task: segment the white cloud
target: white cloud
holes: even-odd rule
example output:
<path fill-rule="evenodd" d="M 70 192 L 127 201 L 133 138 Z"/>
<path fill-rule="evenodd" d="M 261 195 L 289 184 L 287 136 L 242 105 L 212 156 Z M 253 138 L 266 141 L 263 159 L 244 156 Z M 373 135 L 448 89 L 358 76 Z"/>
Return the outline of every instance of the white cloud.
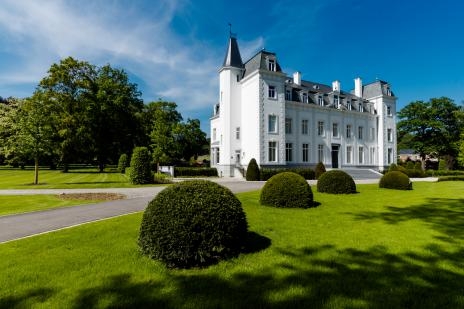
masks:
<path fill-rule="evenodd" d="M 107 63 L 124 68 L 138 77 L 146 84 L 145 97 L 156 99 L 160 96 L 165 99 L 176 101 L 182 109 L 193 110 L 210 106 L 215 102 L 217 95 L 217 70 L 220 63 L 221 55 L 193 39 L 181 38 L 170 29 L 170 23 L 176 11 L 183 6 L 175 1 L 160 2 L 154 6 L 156 20 L 141 17 L 136 8 L 114 2 L 111 7 L 107 1 L 82 5 L 79 1 L 76 5 L 63 1 L 25 1 L 5 0 L 0 7 L 0 40 L 4 40 L 1 49 L 10 55 L 14 50 L 16 65 L 11 64 L 0 72 L 0 82 L 4 84 L 37 83 L 45 74 L 50 65 L 62 58 L 69 56 L 99 64 Z"/>

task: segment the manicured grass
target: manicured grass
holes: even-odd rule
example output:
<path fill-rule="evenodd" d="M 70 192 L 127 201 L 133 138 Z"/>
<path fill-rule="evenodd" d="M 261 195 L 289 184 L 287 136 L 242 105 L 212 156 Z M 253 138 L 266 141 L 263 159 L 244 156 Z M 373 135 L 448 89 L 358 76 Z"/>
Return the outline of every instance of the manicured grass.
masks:
<path fill-rule="evenodd" d="M 111 307 L 173 307 L 196 308 L 246 307 L 357 308 L 379 307 L 384 308 L 453 308 L 464 307 L 464 182 L 447 182 L 443 183 L 414 183 L 414 191 L 397 191 L 378 188 L 374 185 L 358 185 L 359 194 L 340 196 L 315 193 L 315 200 L 322 205 L 311 209 L 282 209 L 259 206 L 257 192 L 240 194 L 247 216 L 250 228 L 255 234 L 246 246 L 247 252 L 235 258 L 204 269 L 182 270 L 169 270 L 160 263 L 140 255 L 136 244 L 141 214 L 130 215 L 0 245 L 0 307 L 82 308 Z"/>
<path fill-rule="evenodd" d="M 101 201 L 97 200 L 64 200 L 55 195 L 14 195 L 4 196 L 0 195 L 0 216 L 14 214 L 36 211 L 44 210 L 48 209 L 72 206 L 78 205 L 96 203 Z"/>
<path fill-rule="evenodd" d="M 34 171 L 29 169 L 25 170 L 4 168 L 0 170 L 0 189 L 34 189 L 57 188 L 97 188 L 120 187 L 140 187 L 140 185 L 134 185 L 130 184 L 127 176 L 116 172 L 108 172 L 100 173 L 95 169 L 72 170 L 66 174 L 60 171 L 44 169 L 40 171 L 39 178 L 39 185 L 32 185 L 34 178 Z"/>

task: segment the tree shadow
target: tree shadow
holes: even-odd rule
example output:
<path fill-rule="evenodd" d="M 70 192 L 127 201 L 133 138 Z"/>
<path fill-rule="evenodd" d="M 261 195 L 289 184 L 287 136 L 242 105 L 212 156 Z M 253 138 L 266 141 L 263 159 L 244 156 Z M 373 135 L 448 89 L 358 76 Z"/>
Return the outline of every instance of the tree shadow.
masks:
<path fill-rule="evenodd" d="M 411 220 L 419 220 L 423 222 L 433 229 L 445 235 L 445 236 L 438 236 L 439 239 L 453 242 L 453 239 L 462 239 L 464 236 L 464 199 L 430 198 L 423 204 L 403 207 L 390 206 L 386 206 L 387 211 L 379 212 L 362 212 L 350 213 L 358 220 L 376 221 L 380 220 L 390 224 L 396 224 Z"/>
<path fill-rule="evenodd" d="M 5 297 L 0 299 L 0 308 L 27 308 L 31 304 L 27 305 L 28 302 L 36 303 L 40 303 L 44 302 L 48 299 L 55 294 L 55 290 L 48 288 L 39 288 L 33 289 L 27 291 L 23 293 Z"/>
<path fill-rule="evenodd" d="M 316 247 L 306 247 L 298 249 L 276 249 L 285 262 L 277 262 L 271 261 L 257 270 L 247 271 L 242 268 L 226 278 L 218 274 L 204 273 L 200 271 L 187 273 L 176 271 L 169 272 L 164 279 L 137 282 L 128 274 L 108 277 L 102 286 L 81 290 L 74 303 L 75 308 L 98 308 L 104 300 L 107 307 L 133 308 L 158 307 L 240 308 L 270 307 L 283 308 L 361 307 L 378 308 L 456 308 L 464 306 L 464 297 L 462 291 L 464 280 L 464 274 L 458 270 L 464 253 L 464 249 L 452 252 L 437 246 L 426 248 L 429 252 L 426 256 L 413 252 L 398 254 L 389 253 L 386 248 L 379 246 L 363 250 L 350 248 L 341 249 L 329 245 Z M 447 264 L 456 266 L 456 271 L 443 267 Z"/>

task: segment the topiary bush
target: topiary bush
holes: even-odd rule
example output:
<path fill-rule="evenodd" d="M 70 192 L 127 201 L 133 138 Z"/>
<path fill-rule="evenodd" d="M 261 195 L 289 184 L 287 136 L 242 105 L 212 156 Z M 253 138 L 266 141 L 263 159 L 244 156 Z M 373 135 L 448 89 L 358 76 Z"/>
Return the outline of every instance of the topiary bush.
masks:
<path fill-rule="evenodd" d="M 382 188 L 392 189 L 403 190 L 412 190 L 412 183 L 407 175 L 401 172 L 397 171 L 391 171 L 393 172 L 389 172 L 382 177 L 379 183 L 379 187 Z"/>
<path fill-rule="evenodd" d="M 413 161 L 407 161 L 406 165 L 406 169 L 414 169 L 415 164 L 414 163 Z"/>
<path fill-rule="evenodd" d="M 143 215 L 138 243 L 142 253 L 152 258 L 165 262 L 169 267 L 186 268 L 208 265 L 224 258 L 238 254 L 246 238 L 247 230 L 247 224 L 246 217 L 240 202 L 230 190 L 215 183 L 202 180 L 181 182 L 165 189 L 156 196 L 148 205 Z"/>
<path fill-rule="evenodd" d="M 322 174 L 317 183 L 317 188 L 318 192 L 336 194 L 349 194 L 356 193 L 356 186 L 354 181 L 352 177 L 346 173 L 342 171 L 338 170 L 332 170 Z"/>
<path fill-rule="evenodd" d="M 292 172 L 283 172 L 271 177 L 265 184 L 260 195 L 260 203 L 263 205 L 286 208 L 307 208 L 313 206 L 313 194 L 311 188 L 307 182 L 302 176 Z"/>
<path fill-rule="evenodd" d="M 171 177 L 168 175 L 163 173 L 157 172 L 159 173 L 154 173 L 153 180 L 154 178 L 154 184 L 168 184 L 172 183 Z"/>
<path fill-rule="evenodd" d="M 408 177 L 413 178 L 422 178 L 426 177 L 426 175 L 424 171 L 415 169 L 405 169 L 404 171 L 400 171 L 402 172 L 408 176 Z"/>
<path fill-rule="evenodd" d="M 316 165 L 315 172 L 315 179 L 319 179 L 320 176 L 326 172 L 326 169 L 323 163 L 321 162 L 320 162 Z"/>
<path fill-rule="evenodd" d="M 249 181 L 259 181 L 260 179 L 260 170 L 256 161 L 254 158 L 252 158 L 249 163 L 246 172 L 246 180 Z"/>
<path fill-rule="evenodd" d="M 152 174 L 150 166 L 150 156 L 147 147 L 137 147 L 134 148 L 130 165 L 130 170 L 129 179 L 132 184 L 147 184 L 153 182 Z"/>
<path fill-rule="evenodd" d="M 395 163 L 392 163 L 389 167 L 388 171 L 396 171 L 398 167 Z"/>
<path fill-rule="evenodd" d="M 126 169 L 129 165 L 129 162 L 127 154 L 121 154 L 121 155 L 118 162 L 118 172 L 122 174 L 124 174 Z"/>

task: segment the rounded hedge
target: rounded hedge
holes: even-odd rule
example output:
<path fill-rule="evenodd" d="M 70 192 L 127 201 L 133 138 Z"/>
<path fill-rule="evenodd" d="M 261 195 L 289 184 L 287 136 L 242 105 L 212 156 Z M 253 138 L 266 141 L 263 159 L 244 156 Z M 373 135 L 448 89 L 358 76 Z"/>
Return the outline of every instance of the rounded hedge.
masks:
<path fill-rule="evenodd" d="M 207 181 L 186 181 L 167 188 L 158 194 L 148 205 L 144 213 L 140 229 L 139 244 L 142 252 L 152 258 L 159 259 L 171 267 L 186 268 L 211 264 L 220 259 L 238 254 L 247 233 L 247 224 L 246 217 L 240 202 L 230 190 L 215 183 Z"/>
<path fill-rule="evenodd" d="M 292 172 L 282 172 L 271 177 L 265 184 L 260 195 L 260 203 L 263 205 L 286 208 L 307 208 L 313 206 L 313 194 L 311 188 L 307 182 L 302 176 Z"/>
<path fill-rule="evenodd" d="M 121 155 L 118 162 L 118 172 L 122 174 L 124 174 L 126 169 L 129 165 L 129 163 L 127 154 L 121 154 Z"/>
<path fill-rule="evenodd" d="M 415 165 L 416 164 L 412 161 L 408 161 L 406 164 L 406 169 L 414 169 Z"/>
<path fill-rule="evenodd" d="M 249 181 L 259 181 L 260 179 L 260 170 L 256 161 L 254 158 L 252 158 L 249 163 L 246 172 L 246 180 Z"/>
<path fill-rule="evenodd" d="M 323 174 L 318 180 L 317 184 L 317 188 L 318 192 L 336 194 L 347 194 L 356 193 L 356 186 L 354 181 L 352 177 L 346 173 L 342 171 L 338 170 L 332 170 Z"/>
<path fill-rule="evenodd" d="M 323 163 L 321 162 L 320 162 L 316 165 L 315 172 L 315 179 L 319 179 L 320 176 L 326 172 L 326 169 Z"/>
<path fill-rule="evenodd" d="M 412 190 L 412 184 L 409 178 L 406 174 L 403 173 L 398 171 L 393 171 L 385 174 L 381 179 L 379 183 L 379 187 L 382 188 L 392 189 L 403 190 Z"/>
<path fill-rule="evenodd" d="M 147 147 L 137 147 L 134 148 L 130 165 L 130 170 L 129 179 L 132 184 L 147 184 L 153 182 L 151 170 L 150 165 L 150 156 Z"/>

